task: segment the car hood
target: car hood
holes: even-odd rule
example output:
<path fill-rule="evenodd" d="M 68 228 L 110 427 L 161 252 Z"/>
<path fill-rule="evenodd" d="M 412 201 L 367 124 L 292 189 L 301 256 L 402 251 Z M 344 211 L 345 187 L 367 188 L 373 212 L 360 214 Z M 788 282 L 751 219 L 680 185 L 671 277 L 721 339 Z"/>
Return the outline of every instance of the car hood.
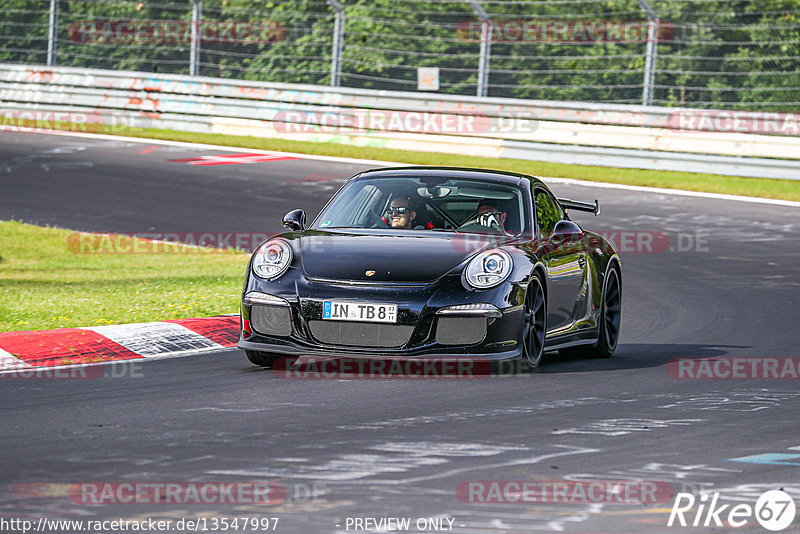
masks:
<path fill-rule="evenodd" d="M 472 234 L 459 234 L 417 231 L 398 231 L 394 233 L 347 232 L 337 231 L 322 232 L 314 230 L 304 232 L 296 237 L 299 246 L 303 271 L 308 277 L 338 280 L 380 282 L 425 282 L 435 280 L 444 275 L 481 250 L 495 247 L 502 243 L 497 237 Z"/>

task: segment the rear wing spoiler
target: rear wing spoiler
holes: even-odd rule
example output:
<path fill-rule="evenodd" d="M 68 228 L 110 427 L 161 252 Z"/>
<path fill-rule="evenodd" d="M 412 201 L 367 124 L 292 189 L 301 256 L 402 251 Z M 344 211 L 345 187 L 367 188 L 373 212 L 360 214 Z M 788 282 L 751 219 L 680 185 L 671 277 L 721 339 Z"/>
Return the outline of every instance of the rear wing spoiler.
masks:
<path fill-rule="evenodd" d="M 599 214 L 600 210 L 598 200 L 595 199 L 593 203 L 578 201 L 562 198 L 558 198 L 558 201 L 564 209 L 570 210 L 569 209 L 593 213 L 595 216 Z"/>

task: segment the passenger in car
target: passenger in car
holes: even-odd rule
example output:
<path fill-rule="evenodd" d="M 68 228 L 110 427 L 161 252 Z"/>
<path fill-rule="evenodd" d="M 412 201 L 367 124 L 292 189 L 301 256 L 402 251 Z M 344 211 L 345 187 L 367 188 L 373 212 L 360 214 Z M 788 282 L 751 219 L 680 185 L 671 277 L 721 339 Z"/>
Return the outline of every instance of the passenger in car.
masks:
<path fill-rule="evenodd" d="M 498 202 L 488 199 L 480 200 L 477 211 L 478 215 L 478 224 L 506 233 L 505 224 L 508 215 L 507 212 L 502 210 L 500 205 Z"/>

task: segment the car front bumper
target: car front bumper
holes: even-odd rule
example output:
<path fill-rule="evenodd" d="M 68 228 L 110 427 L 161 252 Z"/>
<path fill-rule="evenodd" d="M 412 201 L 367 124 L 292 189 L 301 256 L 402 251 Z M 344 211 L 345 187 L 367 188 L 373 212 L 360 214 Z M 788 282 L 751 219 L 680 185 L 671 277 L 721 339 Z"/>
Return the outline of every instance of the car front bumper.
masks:
<path fill-rule="evenodd" d="M 473 290 L 465 288 L 459 276 L 449 276 L 428 284 L 349 284 L 332 281 L 310 280 L 297 271 L 279 279 L 281 284 L 248 277 L 241 305 L 241 335 L 238 348 L 295 357 L 306 356 L 381 358 L 430 358 L 451 359 L 478 357 L 494 361 L 518 358 L 522 352 L 521 337 L 524 319 L 522 304 L 524 297 L 524 286 L 507 282 L 489 290 Z M 322 320 L 322 307 L 326 300 L 398 305 L 398 321 L 393 324 Z"/>

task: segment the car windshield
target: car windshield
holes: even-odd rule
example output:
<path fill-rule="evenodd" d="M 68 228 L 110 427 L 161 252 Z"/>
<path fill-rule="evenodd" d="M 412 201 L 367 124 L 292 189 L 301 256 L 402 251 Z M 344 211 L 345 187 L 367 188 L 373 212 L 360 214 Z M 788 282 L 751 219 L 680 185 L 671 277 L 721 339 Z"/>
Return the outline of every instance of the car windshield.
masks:
<path fill-rule="evenodd" d="M 527 206 L 524 189 L 520 186 L 480 180 L 421 177 L 405 177 L 357 178 L 346 184 L 315 219 L 312 229 L 352 228 L 377 229 L 397 229 L 431 231 L 444 231 L 517 235 L 526 230 Z"/>

